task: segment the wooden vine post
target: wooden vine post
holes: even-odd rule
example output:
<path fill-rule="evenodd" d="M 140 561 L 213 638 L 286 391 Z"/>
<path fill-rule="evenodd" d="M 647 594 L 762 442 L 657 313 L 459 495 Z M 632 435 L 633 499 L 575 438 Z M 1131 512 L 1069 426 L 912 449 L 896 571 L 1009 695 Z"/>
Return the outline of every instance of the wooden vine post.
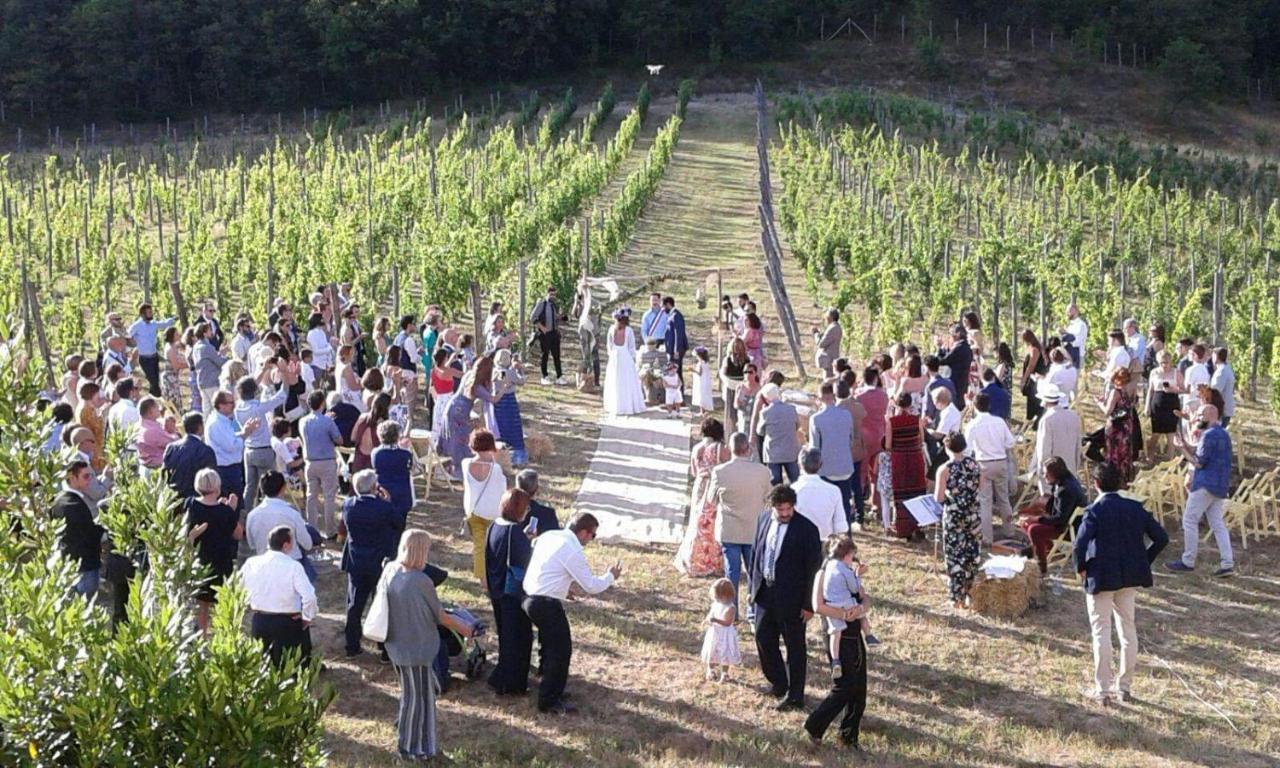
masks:
<path fill-rule="evenodd" d="M 46 386 L 51 392 L 55 389 L 57 382 L 51 351 L 45 329 L 35 288 L 27 277 L 24 270 L 22 281 L 24 295 L 41 355 L 45 364 L 45 380 Z"/>
<path fill-rule="evenodd" d="M 802 380 L 807 379 L 800 344 L 799 332 L 783 280 L 780 246 L 774 223 L 768 154 L 768 106 L 762 84 L 758 79 L 756 84 L 757 120 L 757 143 L 760 202 L 757 207 L 761 222 L 761 241 L 765 256 L 766 276 L 799 376 Z"/>

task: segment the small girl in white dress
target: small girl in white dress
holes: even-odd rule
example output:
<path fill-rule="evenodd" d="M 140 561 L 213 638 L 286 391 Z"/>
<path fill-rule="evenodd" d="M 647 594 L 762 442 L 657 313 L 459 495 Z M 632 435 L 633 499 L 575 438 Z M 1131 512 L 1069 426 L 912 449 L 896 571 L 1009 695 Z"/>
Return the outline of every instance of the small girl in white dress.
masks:
<path fill-rule="evenodd" d="M 665 408 L 673 418 L 677 416 L 683 404 L 683 382 L 677 366 L 674 362 L 669 362 L 663 376 L 663 381 L 665 393 Z"/>
<path fill-rule="evenodd" d="M 718 679 L 721 683 L 728 679 L 731 667 L 741 664 L 741 657 L 736 626 L 737 602 L 736 592 L 731 581 L 726 578 L 720 578 L 714 582 L 711 588 L 713 603 L 707 615 L 707 626 L 700 656 L 706 668 L 706 680 Z"/>
<path fill-rule="evenodd" d="M 692 397 L 692 405 L 703 413 L 714 412 L 713 377 L 714 372 L 709 357 L 709 351 L 703 347 L 699 347 L 694 350 L 694 354 L 697 361 L 695 371 L 695 380 Z"/>

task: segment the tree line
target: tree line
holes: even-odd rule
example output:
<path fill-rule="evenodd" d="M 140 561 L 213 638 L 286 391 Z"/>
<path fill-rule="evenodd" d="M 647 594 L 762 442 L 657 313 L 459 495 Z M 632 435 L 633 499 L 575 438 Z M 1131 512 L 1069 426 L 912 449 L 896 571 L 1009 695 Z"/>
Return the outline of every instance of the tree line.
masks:
<path fill-rule="evenodd" d="M 470 82 L 491 83 L 608 65 L 675 61 L 720 63 L 785 57 L 816 36 L 823 20 L 868 20 L 876 13 L 886 25 L 892 18 L 1025 25 L 1136 44 L 1161 53 L 1176 43 L 1172 53 L 1195 68 L 1197 82 L 1223 84 L 1276 73 L 1280 58 L 1280 8 L 1269 0 L 1030 0 L 1014 4 L 981 0 L 359 0 L 0 0 L 0 97 L 12 119 L 35 121 L 62 118 L 138 120 L 214 110 L 262 111 L 298 105 L 321 106 L 421 94 Z"/>

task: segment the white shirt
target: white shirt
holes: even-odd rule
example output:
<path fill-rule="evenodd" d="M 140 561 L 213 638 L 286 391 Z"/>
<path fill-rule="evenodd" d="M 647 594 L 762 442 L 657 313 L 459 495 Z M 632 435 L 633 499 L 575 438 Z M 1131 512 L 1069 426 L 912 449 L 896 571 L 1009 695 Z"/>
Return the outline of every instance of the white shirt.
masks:
<path fill-rule="evenodd" d="M 500 516 L 501 500 L 507 488 L 505 474 L 501 466 L 495 462 L 490 465 L 488 474 L 484 480 L 477 480 L 470 471 L 477 461 L 477 459 L 464 459 L 461 464 L 464 483 L 463 509 L 466 514 L 490 521 L 496 520 Z"/>
<path fill-rule="evenodd" d="M 1089 327 L 1082 317 L 1077 317 L 1068 321 L 1065 330 L 1074 336 L 1074 340 L 1071 345 L 1083 353 L 1086 349 L 1087 339 Z"/>
<path fill-rule="evenodd" d="M 276 458 L 276 470 L 284 474 L 288 474 L 288 464 L 296 460 L 297 456 L 297 451 L 290 445 L 290 441 L 272 436 L 271 441 L 271 446 Z"/>
<path fill-rule="evenodd" d="M 242 580 L 246 589 L 251 610 L 265 613 L 282 614 L 300 614 L 304 622 L 313 620 L 317 612 L 317 599 L 315 591 L 301 564 L 291 557 L 296 545 L 289 554 L 273 550 L 248 558 L 241 569 Z"/>
<path fill-rule="evenodd" d="M 308 331 L 306 339 L 313 355 L 312 364 L 323 370 L 330 370 L 333 366 L 333 350 L 326 331 L 318 327 Z"/>
<path fill-rule="evenodd" d="M 268 539 L 271 530 L 280 525 L 288 525 L 292 529 L 294 536 L 294 544 L 288 555 L 295 560 L 300 560 L 303 555 L 303 551 L 311 548 L 313 543 L 301 514 L 287 502 L 278 498 L 265 498 L 248 515 L 245 522 L 246 538 L 250 547 L 259 555 L 268 551 Z"/>
<path fill-rule="evenodd" d="M 769 529 L 766 533 L 763 574 L 767 583 L 773 583 L 776 573 L 776 562 L 789 527 L 789 522 L 780 522 L 776 516 L 771 516 Z"/>
<path fill-rule="evenodd" d="M 1051 365 L 1046 377 L 1047 381 L 1054 384 L 1065 394 L 1074 399 L 1079 377 L 1078 369 L 1066 363 L 1056 363 Z"/>
<path fill-rule="evenodd" d="M 987 413 L 979 412 L 966 428 L 965 437 L 968 448 L 973 454 L 976 460 L 981 461 L 1003 460 L 1007 458 L 1008 452 L 1015 444 L 1015 439 L 1004 420 Z"/>
<path fill-rule="evenodd" d="M 945 435 L 960 430 L 962 422 L 962 414 L 953 403 L 948 403 L 947 407 L 939 412 L 938 428 L 934 430 Z"/>
<path fill-rule="evenodd" d="M 1235 404 L 1234 390 L 1235 386 L 1235 374 L 1229 363 L 1221 363 L 1216 366 L 1211 379 L 1211 386 L 1223 396 L 1223 411 L 1222 416 L 1229 417 L 1234 416 Z"/>
<path fill-rule="evenodd" d="M 824 541 L 834 533 L 847 533 L 849 527 L 845 515 L 839 489 L 834 485 L 817 475 L 804 474 L 791 486 L 797 496 L 795 510 L 810 520 L 818 529 L 820 539 Z"/>
<path fill-rule="evenodd" d="M 125 398 L 112 405 L 108 412 L 108 420 L 113 430 L 126 432 L 132 427 L 140 422 L 140 415 L 136 403 L 130 399 Z"/>
<path fill-rule="evenodd" d="M 587 592 L 593 594 L 600 593 L 613 584 L 614 578 L 610 571 L 599 577 L 593 574 L 585 557 L 582 546 L 575 533 L 567 529 L 543 532 L 534 540 L 532 552 L 523 583 L 526 594 L 530 596 L 543 596 L 562 600 L 567 597 L 570 586 L 575 582 Z"/>
<path fill-rule="evenodd" d="M 1201 402 L 1198 392 L 1198 385 L 1211 386 L 1211 377 L 1205 363 L 1194 363 L 1184 372 L 1184 387 L 1187 393 L 1183 395 L 1183 410 L 1188 412 L 1188 416 L 1194 415 L 1189 412 L 1193 406 L 1198 406 Z"/>
<path fill-rule="evenodd" d="M 242 362 L 247 362 L 251 350 L 255 343 L 253 336 L 247 336 L 242 333 L 237 333 L 231 343 L 231 348 L 233 356 Z"/>
<path fill-rule="evenodd" d="M 1131 361 L 1130 352 L 1125 345 L 1109 347 L 1108 356 L 1108 363 L 1107 372 L 1108 376 L 1117 370 L 1123 368 L 1129 368 Z"/>

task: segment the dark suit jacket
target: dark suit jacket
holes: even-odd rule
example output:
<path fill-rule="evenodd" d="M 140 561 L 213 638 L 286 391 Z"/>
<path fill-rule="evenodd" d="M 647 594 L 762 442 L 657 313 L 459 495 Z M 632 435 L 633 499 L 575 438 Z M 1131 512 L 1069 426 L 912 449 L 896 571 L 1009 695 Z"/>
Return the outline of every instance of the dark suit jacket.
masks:
<path fill-rule="evenodd" d="M 360 410 L 354 405 L 344 401 L 336 404 L 334 408 L 329 410 L 328 414 L 338 428 L 345 445 L 351 445 L 354 426 L 360 415 Z"/>
<path fill-rule="evenodd" d="M 1074 546 L 1074 560 L 1077 572 L 1085 572 L 1085 589 L 1090 594 L 1132 587 L 1150 587 L 1153 583 L 1151 564 L 1168 543 L 1169 537 L 1161 526 L 1139 501 L 1111 493 L 1102 495 L 1086 509 Z M 1150 547 L 1145 543 L 1150 538 Z"/>
<path fill-rule="evenodd" d="M 399 539 L 406 522 L 406 515 L 395 510 L 390 502 L 376 496 L 368 495 L 349 498 L 343 505 L 343 518 L 347 531 L 347 538 L 343 553 L 341 568 L 354 576 L 375 576 L 381 573 L 384 560 L 396 557 Z"/>
<path fill-rule="evenodd" d="M 780 613 L 783 617 L 798 616 L 801 610 L 812 610 L 812 589 L 814 577 L 823 563 L 822 544 L 816 526 L 801 514 L 793 514 L 775 564 L 775 579 L 773 585 L 767 585 L 764 576 L 766 540 L 773 511 L 767 509 L 758 519 L 749 577 L 749 595 L 751 602 Z"/>
<path fill-rule="evenodd" d="M 60 542 L 64 558 L 79 560 L 78 572 L 98 570 L 102 565 L 100 551 L 104 529 L 94 521 L 93 514 L 85 500 L 76 493 L 64 490 L 54 499 L 50 512 L 54 519 L 62 518 L 66 523 Z"/>
<path fill-rule="evenodd" d="M 414 458 L 409 450 L 398 447 L 380 446 L 373 451 L 371 462 L 377 476 L 378 483 L 389 493 L 391 506 L 404 517 L 413 506 L 413 495 L 411 474 Z"/>
<path fill-rule="evenodd" d="M 940 365 L 950 366 L 950 377 L 958 397 L 957 408 L 962 408 L 963 401 L 968 391 L 970 370 L 973 360 L 973 354 L 967 339 L 956 342 L 952 348 L 940 357 Z"/>
<path fill-rule="evenodd" d="M 682 313 L 677 309 L 673 308 L 669 314 L 664 340 L 664 349 L 668 351 L 669 358 L 674 360 L 684 355 L 688 349 L 688 341 L 686 333 L 685 323 Z"/>
<path fill-rule="evenodd" d="M 171 443 L 166 447 L 163 455 L 162 464 L 169 485 L 182 500 L 195 495 L 194 484 L 196 474 L 203 468 L 217 469 L 216 456 L 212 448 L 204 443 L 198 436 L 188 435 L 180 440 Z"/>
<path fill-rule="evenodd" d="M 538 533 L 540 534 L 548 531 L 559 530 L 561 527 L 558 517 L 554 508 L 537 500 L 531 500 L 529 508 L 529 517 L 538 519 Z"/>

